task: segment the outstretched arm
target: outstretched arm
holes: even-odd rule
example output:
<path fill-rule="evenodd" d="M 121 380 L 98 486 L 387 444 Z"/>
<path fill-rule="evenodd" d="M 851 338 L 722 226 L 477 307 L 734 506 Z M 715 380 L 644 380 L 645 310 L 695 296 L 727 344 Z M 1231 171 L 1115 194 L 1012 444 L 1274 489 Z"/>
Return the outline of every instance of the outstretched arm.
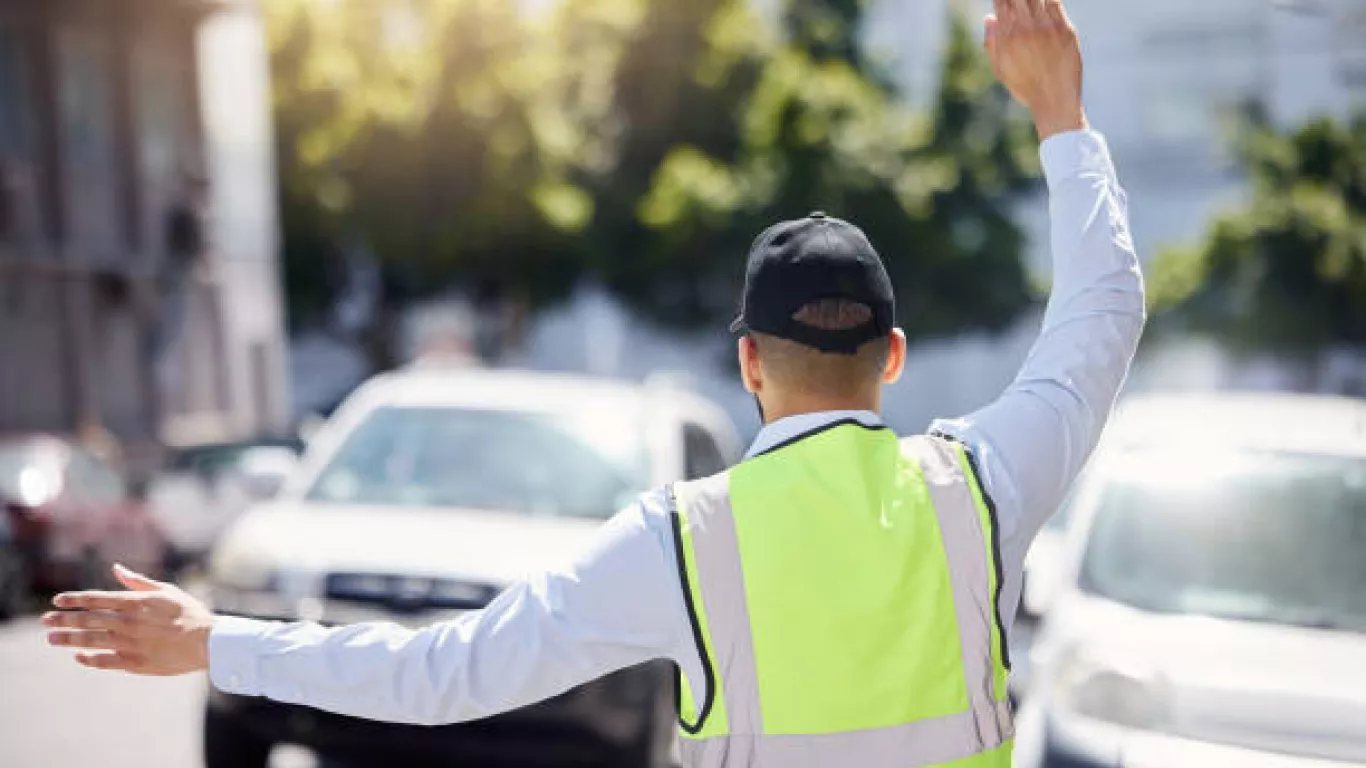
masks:
<path fill-rule="evenodd" d="M 185 591 L 120 569 L 115 572 L 129 592 L 84 592 L 57 596 L 59 611 L 44 616 L 53 645 L 83 649 L 76 659 L 89 667 L 165 676 L 207 670 L 215 686 L 229 693 L 260 696 L 368 719 L 420 724 L 437 724 L 475 719 L 535 703 L 613 671 L 657 658 L 676 659 L 691 676 L 696 665 L 678 578 L 655 515 L 643 506 L 625 511 L 609 522 L 592 548 L 567 567 L 536 576 L 507 590 L 485 609 L 415 631 L 384 622 L 330 628 L 308 623 L 282 623 L 218 617 Z"/>
<path fill-rule="evenodd" d="M 1004 544 L 1016 550 L 1020 559 L 1033 536 L 1056 508 L 1096 444 L 1127 373 L 1145 320 L 1142 278 L 1129 229 L 1126 201 L 1103 138 L 1088 127 L 1081 103 L 1082 64 L 1077 35 L 1059 0 L 996 0 L 996 14 L 987 20 L 986 45 L 998 77 L 1032 112 L 1042 142 L 1041 155 L 1049 193 L 1054 283 L 1039 337 L 1015 380 L 999 399 L 969 416 L 937 423 L 934 427 L 971 445 L 984 475 L 983 480 L 999 508 Z"/>

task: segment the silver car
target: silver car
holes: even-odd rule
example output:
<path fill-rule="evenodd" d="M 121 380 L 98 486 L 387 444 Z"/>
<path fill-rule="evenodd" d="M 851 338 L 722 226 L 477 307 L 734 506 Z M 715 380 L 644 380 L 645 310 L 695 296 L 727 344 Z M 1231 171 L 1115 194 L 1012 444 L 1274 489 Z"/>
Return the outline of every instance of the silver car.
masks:
<path fill-rule="evenodd" d="M 1017 765 L 1178 768 L 1182 766 L 1300 767 L 1366 765 L 1366 403 L 1357 400 L 1286 395 L 1219 395 L 1136 399 L 1127 405 L 1119 432 L 1111 435 L 1076 493 L 1044 622 L 1032 651 L 1034 672 L 1018 722 Z"/>
<path fill-rule="evenodd" d="M 341 623 L 378 619 L 419 626 L 480 608 L 520 576 L 546 567 L 583 546 L 610 515 L 656 484 L 715 473 L 736 459 L 740 446 L 730 422 L 720 409 L 685 389 L 521 372 L 429 369 L 386 374 L 363 385 L 310 441 L 301 465 L 277 496 L 236 521 L 210 556 L 210 581 L 215 610 L 245 616 Z M 291 742 L 350 757 L 377 756 L 387 765 L 436 759 L 459 765 L 537 765 L 544 755 L 572 764 L 648 766 L 667 764 L 673 748 L 672 668 L 654 664 L 619 672 L 538 705 L 478 722 L 433 728 L 380 724 L 262 700 L 211 693 L 204 732 L 207 768 L 262 767 L 273 744 Z"/>

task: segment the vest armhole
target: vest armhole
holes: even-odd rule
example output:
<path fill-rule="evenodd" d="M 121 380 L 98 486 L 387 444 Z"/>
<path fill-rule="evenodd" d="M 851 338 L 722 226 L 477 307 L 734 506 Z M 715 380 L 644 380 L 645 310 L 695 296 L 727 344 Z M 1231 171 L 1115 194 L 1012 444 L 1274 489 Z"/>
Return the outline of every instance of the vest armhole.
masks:
<path fill-rule="evenodd" d="M 999 520 L 995 503 L 982 481 L 982 474 L 973 450 L 959 439 L 946 433 L 936 431 L 930 436 L 945 440 L 961 448 L 972 475 L 969 480 L 976 488 L 985 506 L 990 527 L 990 551 L 996 576 L 993 598 L 993 617 L 998 635 L 1002 658 L 1002 664 L 1008 672 L 1012 667 L 1009 646 L 1000 607 L 1002 590 L 1005 578 L 1001 549 Z"/>
<path fill-rule="evenodd" d="M 676 565 L 694 643 L 701 662 L 706 690 L 695 723 L 689 724 L 684 719 L 682 711 L 682 696 L 683 674 L 681 665 L 675 663 L 675 710 L 680 728 L 691 736 L 701 732 L 712 710 L 716 691 L 716 682 L 712 663 L 695 604 L 693 587 L 688 577 L 687 558 L 683 541 L 682 524 L 674 488 L 671 484 L 666 491 L 671 529 L 673 535 Z"/>

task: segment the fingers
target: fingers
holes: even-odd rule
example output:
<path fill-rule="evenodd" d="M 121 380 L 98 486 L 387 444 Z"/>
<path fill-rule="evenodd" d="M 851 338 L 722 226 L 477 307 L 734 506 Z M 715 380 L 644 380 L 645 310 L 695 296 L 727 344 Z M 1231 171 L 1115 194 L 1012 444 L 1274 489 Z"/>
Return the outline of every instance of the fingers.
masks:
<path fill-rule="evenodd" d="M 1063 24 L 1069 28 L 1073 26 L 1064 6 L 1063 0 L 1045 0 L 1045 12 L 1048 19 L 1054 22 Z"/>
<path fill-rule="evenodd" d="M 80 653 L 76 655 L 76 661 L 84 666 L 96 669 L 109 670 L 117 670 L 133 672 L 138 671 L 143 664 L 143 659 L 139 654 L 128 652 L 116 652 L 112 653 Z"/>
<path fill-rule="evenodd" d="M 59 594 L 52 601 L 56 607 L 69 610 L 108 611 L 124 613 L 141 613 L 160 616 L 170 616 L 177 610 L 174 603 L 155 593 L 139 592 L 84 591 Z"/>
<path fill-rule="evenodd" d="M 1009 17 L 1008 21 L 1013 24 L 1026 21 L 1033 16 L 1034 6 L 1039 0 L 1006 0 L 1006 4 L 1008 8 L 1007 13 Z"/>
<path fill-rule="evenodd" d="M 68 611 L 64 612 L 49 612 L 42 617 L 42 622 L 46 627 L 91 630 L 106 630 L 132 635 L 140 633 L 142 628 L 139 623 L 122 614 L 106 612 L 80 611 Z"/>
<path fill-rule="evenodd" d="M 115 564 L 112 569 L 112 573 L 121 584 L 130 590 L 138 592 L 158 591 L 166 586 L 143 575 L 133 571 L 119 564 Z"/>
<path fill-rule="evenodd" d="M 110 631 L 100 630 L 70 630 L 66 631 L 53 631 L 48 634 L 49 645 L 60 647 L 79 648 L 93 650 L 122 651 L 126 652 L 136 650 L 137 644 L 133 639 Z"/>
<path fill-rule="evenodd" d="M 119 611 L 132 611 L 148 601 L 146 595 L 124 592 L 100 591 L 93 590 L 58 594 L 53 600 L 54 606 L 64 609 Z"/>

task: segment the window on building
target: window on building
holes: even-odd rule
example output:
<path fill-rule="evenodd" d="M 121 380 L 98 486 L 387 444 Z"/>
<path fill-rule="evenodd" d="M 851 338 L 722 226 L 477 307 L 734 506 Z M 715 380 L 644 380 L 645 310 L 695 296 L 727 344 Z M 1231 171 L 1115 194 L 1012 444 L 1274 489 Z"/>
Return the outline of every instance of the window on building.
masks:
<path fill-rule="evenodd" d="M 16 29 L 0 25 L 0 241 L 12 240 L 24 229 L 29 200 L 26 195 L 31 172 L 31 102 L 28 81 L 27 49 L 23 37 Z"/>
<path fill-rule="evenodd" d="M 23 39 L 17 30 L 0 25 L 0 156 L 8 158 L 26 156 L 29 150 L 29 110 L 31 106 L 27 84 L 27 64 Z"/>
<path fill-rule="evenodd" d="M 269 344 L 265 341 L 256 341 L 251 344 L 250 351 L 253 394 L 257 430 L 270 431 L 275 427 L 273 415 L 273 404 L 272 395 L 273 391 L 271 374 L 273 369 Z"/>
<path fill-rule="evenodd" d="M 59 40 L 58 75 L 60 79 L 59 102 L 65 163 L 69 190 L 68 207 L 74 232 L 80 240 L 97 247 L 90 255 L 98 257 L 111 255 L 107 244 L 118 242 L 123 229 L 121 225 L 113 107 L 114 61 L 112 45 L 106 34 L 94 29 L 67 28 L 62 30 Z"/>
<path fill-rule="evenodd" d="M 1163 82 L 1146 89 L 1142 117 L 1148 148 L 1155 155 L 1177 158 L 1195 168 L 1217 169 L 1227 167 L 1234 159 L 1232 142 L 1233 128 L 1248 103 L 1237 87 L 1185 85 Z"/>

